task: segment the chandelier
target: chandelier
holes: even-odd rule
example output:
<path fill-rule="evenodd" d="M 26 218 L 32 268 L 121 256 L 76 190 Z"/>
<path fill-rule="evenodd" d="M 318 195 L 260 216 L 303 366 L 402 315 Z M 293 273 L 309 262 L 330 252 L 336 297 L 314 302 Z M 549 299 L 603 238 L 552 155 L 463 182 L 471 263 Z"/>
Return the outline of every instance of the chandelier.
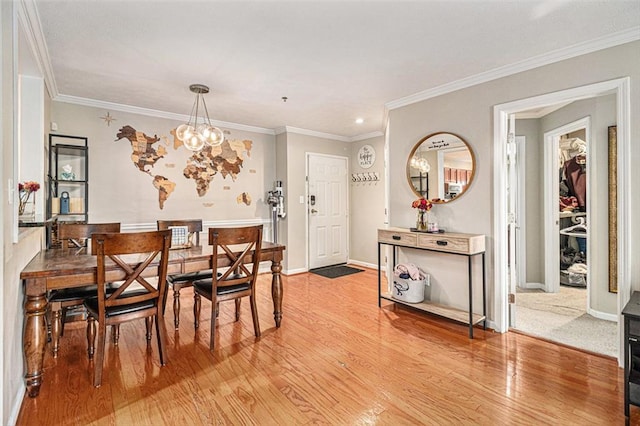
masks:
<path fill-rule="evenodd" d="M 180 125 L 176 129 L 176 137 L 181 140 L 186 148 L 192 151 L 199 151 L 207 144 L 211 146 L 219 146 L 224 140 L 224 134 L 220 129 L 212 125 L 209 116 L 205 101 L 203 95 L 209 92 L 209 87 L 201 84 L 193 84 L 189 86 L 190 91 L 196 94 L 196 98 L 194 102 L 188 123 Z M 198 124 L 201 103 L 205 116 L 201 118 L 202 122 Z"/>
<path fill-rule="evenodd" d="M 416 168 L 421 172 L 423 173 L 427 173 L 429 172 L 431 167 L 429 163 L 426 158 L 423 157 L 418 155 L 414 155 L 411 160 L 410 163 L 411 167 Z"/>

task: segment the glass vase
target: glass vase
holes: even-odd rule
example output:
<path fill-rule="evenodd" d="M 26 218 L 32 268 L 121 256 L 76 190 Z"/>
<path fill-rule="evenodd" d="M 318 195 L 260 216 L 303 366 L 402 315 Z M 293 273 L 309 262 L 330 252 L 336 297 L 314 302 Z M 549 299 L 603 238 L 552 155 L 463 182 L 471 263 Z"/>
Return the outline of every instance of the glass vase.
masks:
<path fill-rule="evenodd" d="M 417 231 L 427 231 L 428 217 L 428 212 L 425 210 L 418 210 L 418 214 L 417 218 L 416 227 Z"/>

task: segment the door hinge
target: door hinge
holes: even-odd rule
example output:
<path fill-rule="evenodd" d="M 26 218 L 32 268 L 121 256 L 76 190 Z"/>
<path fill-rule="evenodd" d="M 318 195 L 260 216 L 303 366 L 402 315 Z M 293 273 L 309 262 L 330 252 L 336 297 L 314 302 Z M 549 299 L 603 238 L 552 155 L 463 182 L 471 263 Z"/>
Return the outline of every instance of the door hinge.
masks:
<path fill-rule="evenodd" d="M 508 303 L 511 304 L 515 304 L 515 294 L 513 293 L 509 293 L 508 296 Z"/>

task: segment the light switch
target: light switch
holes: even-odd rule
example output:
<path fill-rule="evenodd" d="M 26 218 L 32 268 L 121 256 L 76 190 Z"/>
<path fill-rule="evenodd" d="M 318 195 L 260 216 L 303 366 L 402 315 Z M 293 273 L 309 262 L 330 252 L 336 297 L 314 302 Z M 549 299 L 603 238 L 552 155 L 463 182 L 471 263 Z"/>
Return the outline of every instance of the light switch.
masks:
<path fill-rule="evenodd" d="M 299 198 L 299 202 L 300 204 L 304 204 L 305 202 L 304 197 L 302 194 Z"/>

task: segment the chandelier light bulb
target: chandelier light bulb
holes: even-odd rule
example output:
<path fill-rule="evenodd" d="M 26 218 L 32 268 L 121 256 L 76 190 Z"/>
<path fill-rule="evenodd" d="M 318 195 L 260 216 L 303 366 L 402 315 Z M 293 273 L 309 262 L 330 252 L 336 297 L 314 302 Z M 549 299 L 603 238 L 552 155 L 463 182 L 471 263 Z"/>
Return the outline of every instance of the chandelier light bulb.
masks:
<path fill-rule="evenodd" d="M 192 126 L 188 124 L 180 124 L 176 129 L 175 133 L 176 137 L 182 141 L 183 141 L 187 138 L 186 137 L 185 133 L 189 130 L 193 130 Z"/>
<path fill-rule="evenodd" d="M 190 136 L 186 138 L 183 142 L 185 147 L 190 150 L 193 151 L 198 151 L 202 149 L 204 147 L 204 143 L 202 139 L 195 134 L 191 134 Z"/>
<path fill-rule="evenodd" d="M 212 146 L 216 146 L 221 145 L 224 140 L 224 134 L 222 130 L 216 127 L 212 126 L 208 128 L 209 134 L 209 135 L 206 140 L 206 143 Z"/>

